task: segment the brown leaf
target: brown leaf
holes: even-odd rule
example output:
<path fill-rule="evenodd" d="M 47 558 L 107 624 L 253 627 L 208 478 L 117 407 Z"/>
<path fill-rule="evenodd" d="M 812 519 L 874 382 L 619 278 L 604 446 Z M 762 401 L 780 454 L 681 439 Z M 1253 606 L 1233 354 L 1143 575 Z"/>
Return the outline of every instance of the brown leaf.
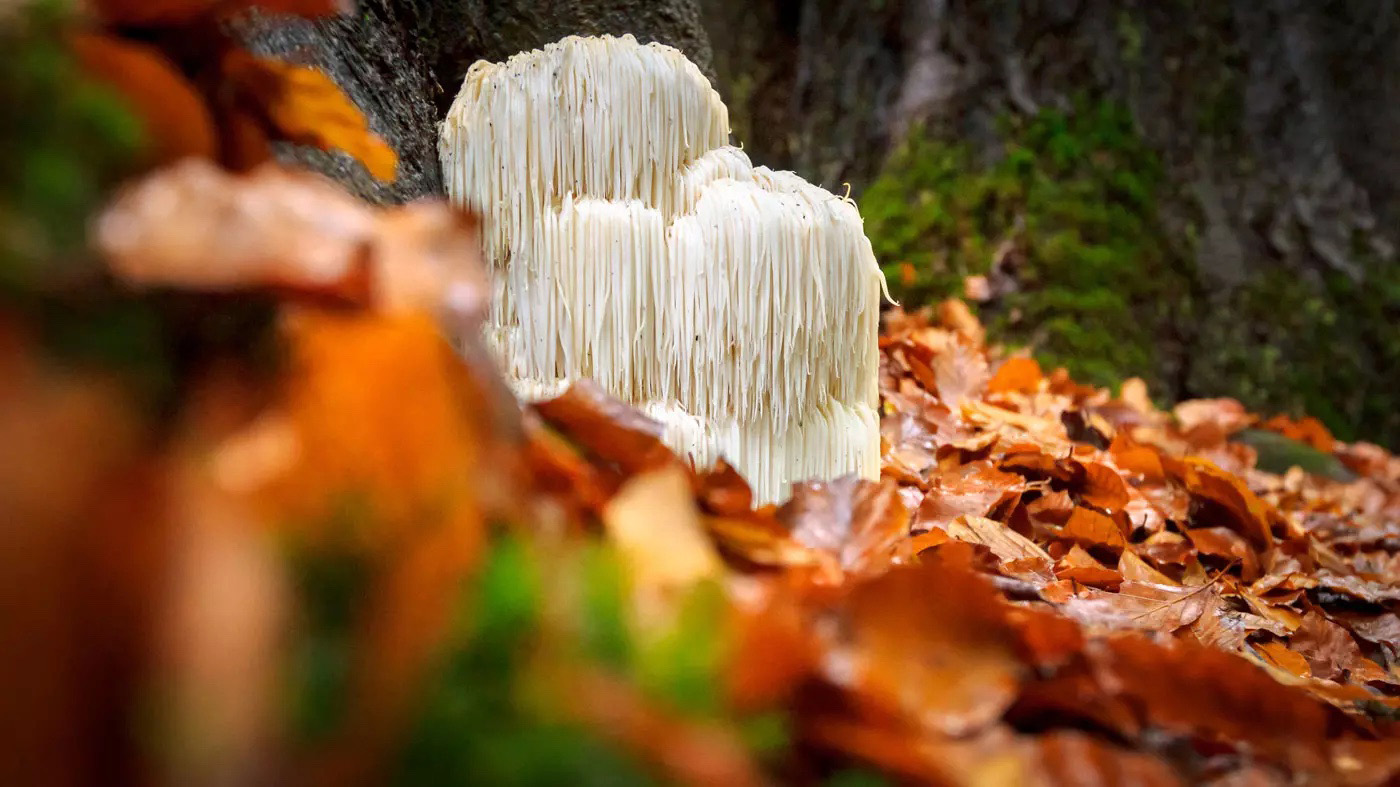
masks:
<path fill-rule="evenodd" d="M 1173 413 L 1183 431 L 1187 432 L 1207 424 L 1218 428 L 1226 435 L 1231 434 L 1249 425 L 1252 419 L 1237 400 L 1225 398 L 1199 399 L 1182 402 L 1175 406 Z"/>
<path fill-rule="evenodd" d="M 1147 563 L 1130 550 L 1125 550 L 1121 555 L 1117 567 L 1119 572 L 1125 580 L 1172 586 L 1180 584 Z"/>
<path fill-rule="evenodd" d="M 1390 612 L 1374 616 L 1359 616 L 1350 618 L 1346 623 L 1354 635 L 1373 643 L 1387 645 L 1400 651 L 1400 615 Z"/>
<path fill-rule="evenodd" d="M 776 584 L 765 584 L 745 603 L 736 604 L 733 615 L 736 633 L 727 660 L 725 672 L 725 694 L 728 706 L 740 712 L 762 710 L 783 702 L 805 678 L 815 672 L 820 655 L 813 631 L 806 624 L 801 607 Z"/>
<path fill-rule="evenodd" d="M 151 175 L 121 192 L 95 224 L 95 243 L 119 278 L 129 285 L 219 291 L 247 289 L 282 289 L 327 299 L 375 304 L 389 311 L 423 311 L 442 317 L 464 334 L 485 305 L 487 286 L 479 261 L 476 220 L 441 203 L 424 202 L 377 212 L 325 178 L 268 165 L 243 176 L 228 174 L 206 160 L 187 160 Z"/>
<path fill-rule="evenodd" d="M 627 473 L 637 473 L 677 461 L 661 441 L 662 426 L 635 409 L 611 397 L 595 383 L 585 379 L 574 383 L 559 397 L 531 405 L 546 420 L 597 457 L 615 463 Z"/>
<path fill-rule="evenodd" d="M 785 528 L 770 517 L 705 517 L 705 526 L 718 547 L 728 557 L 762 566 L 819 566 L 827 556 L 801 544 L 792 539 Z M 830 563 L 833 571 L 837 570 L 833 559 Z"/>
<path fill-rule="evenodd" d="M 1082 584 L 1111 590 L 1117 589 L 1124 579 L 1120 573 L 1101 564 L 1076 544 L 1055 564 L 1055 575 L 1062 580 L 1069 580 Z"/>
<path fill-rule="evenodd" d="M 1073 511 L 1061 532 L 1061 537 L 1068 539 L 1087 547 L 1103 547 L 1119 553 L 1126 545 L 1125 537 L 1119 525 L 1106 515 L 1078 505 Z"/>
<path fill-rule="evenodd" d="M 1200 554 L 1216 556 L 1239 562 L 1241 566 L 1241 580 L 1248 582 L 1258 576 L 1258 562 L 1254 552 L 1242 536 L 1232 530 L 1221 527 L 1188 529 L 1185 533 Z"/>
<path fill-rule="evenodd" d="M 960 517 L 946 527 L 946 532 L 953 538 L 967 542 L 985 545 L 1004 565 L 1022 560 L 1032 561 L 1031 565 L 1038 565 L 1040 573 L 1047 572 L 1052 561 L 1046 552 L 1032 541 L 1017 533 L 1004 524 L 981 516 L 966 515 Z"/>
<path fill-rule="evenodd" d="M 381 138 L 371 133 L 363 115 L 327 75 L 316 69 L 253 56 L 242 50 L 231 50 L 223 56 L 223 78 L 252 107 L 259 108 L 276 137 L 326 150 L 342 150 L 361 162 L 372 175 L 381 180 L 393 181 L 397 165 L 397 155 Z"/>
<path fill-rule="evenodd" d="M 1006 496 L 1018 493 L 1025 488 L 1024 480 L 1019 476 L 997 470 L 984 460 L 940 472 L 930 479 L 930 487 L 914 516 L 914 527 L 919 530 L 942 528 L 962 515 L 985 516 Z"/>
<path fill-rule="evenodd" d="M 811 548 L 824 550 L 835 556 L 843 569 L 859 573 L 883 569 L 891 558 L 895 544 L 909 534 L 909 515 L 899 498 L 896 487 L 888 482 L 879 484 L 849 476 L 828 482 L 812 482 L 794 485 L 792 497 L 779 511 L 778 518 L 789 526 L 794 540 Z"/>
<path fill-rule="evenodd" d="M 1236 742 L 1249 746 L 1256 758 L 1303 770 L 1326 769 L 1325 749 L 1329 716 L 1328 709 L 1295 687 L 1282 685 L 1242 657 L 1180 640 L 1164 647 L 1139 636 L 1117 636 L 1107 641 L 1105 650 L 1096 655 L 1096 671 L 1114 687 L 1114 693 L 1142 711 L 1148 726 L 1211 740 Z"/>
<path fill-rule="evenodd" d="M 733 516 L 747 514 L 753 507 L 751 490 L 747 482 L 732 465 L 721 458 L 712 469 L 699 475 L 700 486 L 697 495 L 707 511 L 715 514 Z"/>
<path fill-rule="evenodd" d="M 1168 763 L 1149 754 L 1136 752 L 1111 745 L 1091 735 L 1072 731 L 1054 731 L 1033 739 L 1028 754 L 1028 774 L 1035 778 L 1027 783 L 1043 787 L 1076 787 L 1087 784 L 1129 784 L 1144 787 L 1177 787 L 1186 784 Z"/>
<path fill-rule="evenodd" d="M 1358 680 L 1385 680 L 1386 676 L 1379 666 L 1362 655 L 1356 643 L 1346 629 L 1312 610 L 1304 616 L 1302 624 L 1290 639 L 1290 648 L 1306 657 L 1314 677 L 1345 682 L 1347 674 L 1354 673 Z"/>
<path fill-rule="evenodd" d="M 1219 594 L 1209 594 L 1206 607 L 1200 616 L 1190 626 L 1190 633 L 1203 645 L 1230 652 L 1239 651 L 1243 646 L 1249 632 L 1239 614 L 1230 610 Z"/>
<path fill-rule="evenodd" d="M 846 610 L 853 646 L 850 652 L 859 687 L 874 700 L 898 709 L 928 730 L 950 735 L 965 735 L 989 726 L 1014 700 L 1022 669 L 1014 651 L 1014 635 L 1006 622 L 1003 605 L 993 589 L 974 573 L 936 561 L 894 569 L 853 589 Z"/>
<path fill-rule="evenodd" d="M 1104 464 L 1093 462 L 1077 463 L 1083 468 L 1084 474 L 1079 487 L 1079 502 L 1111 513 L 1125 509 L 1130 499 L 1128 489 L 1118 472 Z"/>
<path fill-rule="evenodd" d="M 1187 469 L 1183 481 L 1193 497 L 1216 504 L 1222 511 L 1230 516 L 1230 520 L 1222 523 L 1241 533 L 1256 547 L 1266 549 L 1273 544 L 1271 525 L 1278 513 L 1257 497 L 1238 477 L 1226 472 L 1207 460 L 1192 458 L 1183 463 Z"/>
<path fill-rule="evenodd" d="M 1124 431 L 1120 430 L 1114 437 L 1108 449 L 1115 465 L 1131 476 L 1147 482 L 1160 483 L 1167 478 L 1163 467 L 1159 450 L 1153 447 L 1138 444 Z"/>
<path fill-rule="evenodd" d="M 1197 619 L 1207 607 L 1213 589 L 1209 585 L 1193 588 L 1156 585 L 1138 582 L 1124 581 L 1116 593 L 1090 588 L 1063 600 L 1059 608 L 1067 615 L 1085 624 L 1112 629 L 1134 629 L 1152 631 L 1170 632 L 1189 625 Z"/>
<path fill-rule="evenodd" d="M 603 509 L 602 520 L 609 537 L 618 547 L 630 570 L 630 575 L 641 591 L 671 595 L 719 573 L 721 564 L 705 531 L 695 505 L 688 477 L 679 465 L 672 464 L 638 474 L 629 479 Z"/>
<path fill-rule="evenodd" d="M 77 32 L 69 36 L 69 45 L 76 58 L 90 78 L 111 88 L 123 97 L 142 124 L 149 163 L 157 165 L 170 163 L 187 157 L 210 158 L 216 154 L 217 144 L 213 120 L 204 99 L 166 57 L 156 49 L 126 40 L 96 33 Z"/>

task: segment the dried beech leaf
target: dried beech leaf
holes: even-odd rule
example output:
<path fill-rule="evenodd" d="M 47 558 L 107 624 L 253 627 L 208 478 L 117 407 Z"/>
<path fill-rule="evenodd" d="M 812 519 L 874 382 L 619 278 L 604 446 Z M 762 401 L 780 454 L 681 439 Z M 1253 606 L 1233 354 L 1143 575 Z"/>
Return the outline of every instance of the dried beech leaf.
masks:
<path fill-rule="evenodd" d="M 241 50 L 232 50 L 224 56 L 223 79 L 236 87 L 251 105 L 261 109 L 276 137 L 326 150 L 342 150 L 361 162 L 372 175 L 381 180 L 393 181 L 397 167 L 397 156 L 392 148 L 370 131 L 364 115 L 326 74 L 313 68 L 257 57 Z"/>
<path fill-rule="evenodd" d="M 602 520 L 609 536 L 619 547 L 630 568 L 630 574 L 644 591 L 670 593 L 685 589 L 702 580 L 717 576 L 721 565 L 703 526 L 692 495 L 689 479 L 679 465 L 670 465 L 636 475 L 627 481 L 602 511 Z"/>
<path fill-rule="evenodd" d="M 1078 506 L 1073 511 L 1061 532 L 1062 537 L 1087 547 L 1104 547 L 1119 552 L 1126 546 L 1126 541 L 1119 525 L 1110 518 L 1093 510 Z"/>
<path fill-rule="evenodd" d="M 1020 560 L 1043 561 L 1046 569 L 1052 561 L 1049 554 L 1033 542 L 1001 523 L 981 516 L 964 515 L 953 522 L 945 529 L 949 536 L 958 540 L 985 545 L 1005 564 Z"/>
<path fill-rule="evenodd" d="M 128 284 L 219 291 L 276 287 L 356 303 L 373 303 L 391 311 L 426 311 L 462 328 L 485 306 L 488 291 L 480 262 L 476 220 L 441 203 L 424 202 L 377 211 L 322 177 L 268 165 L 242 176 L 226 173 L 205 160 L 188 160 L 155 173 L 123 191 L 96 222 L 95 241 L 117 276 Z"/>
<path fill-rule="evenodd" d="M 1195 588 L 1185 588 L 1124 581 L 1116 593 L 1087 588 L 1082 593 L 1066 600 L 1059 607 L 1065 614 L 1085 624 L 1112 629 L 1133 629 L 1170 632 L 1191 624 L 1201 615 L 1208 605 L 1213 588 L 1209 585 Z"/>
<path fill-rule="evenodd" d="M 987 394 L 994 394 L 1012 391 L 1032 393 L 1044 377 L 1040 366 L 1033 358 L 1010 358 L 1001 364 L 987 385 Z"/>
<path fill-rule="evenodd" d="M 1068 580 L 1082 584 L 1107 589 L 1117 589 L 1124 579 L 1119 572 L 1100 563 L 1078 545 L 1074 545 L 1055 565 L 1055 574 L 1059 579 Z"/>

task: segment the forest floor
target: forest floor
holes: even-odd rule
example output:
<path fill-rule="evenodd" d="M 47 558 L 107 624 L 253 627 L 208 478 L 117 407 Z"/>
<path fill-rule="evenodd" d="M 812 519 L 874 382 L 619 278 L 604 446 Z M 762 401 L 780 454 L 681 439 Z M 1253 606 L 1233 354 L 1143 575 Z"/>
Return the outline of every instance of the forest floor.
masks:
<path fill-rule="evenodd" d="M 755 507 L 745 482 L 729 467 L 695 470 L 664 448 L 657 424 L 585 382 L 552 401 L 518 406 L 472 337 L 489 290 L 476 266 L 477 221 L 436 203 L 373 209 L 319 178 L 264 162 L 269 137 L 351 150 L 388 178 L 394 160 L 337 92 L 311 75 L 223 48 L 213 75 L 157 56 L 155 46 L 99 31 L 78 39 L 79 60 L 155 67 L 191 101 L 178 131 L 119 191 L 97 190 L 89 248 L 69 267 L 13 267 L 0 308 L 0 499 L 11 523 L 0 546 L 0 600 L 16 614 L 0 686 L 4 781 L 584 784 L 1388 784 L 1400 774 L 1400 460 L 1373 444 L 1337 442 L 1316 420 L 1260 419 L 1227 398 L 1156 408 L 1140 380 L 1100 389 L 988 344 L 983 328 L 959 300 L 920 314 L 887 313 L 881 340 L 881 479 L 800 484 L 784 505 Z M 1336 461 L 1334 476 L 1260 470 L 1244 431 L 1280 434 Z M 173 106 L 170 92 L 159 102 L 132 102 L 148 115 Z M 117 88 L 149 96 L 151 78 Z"/>

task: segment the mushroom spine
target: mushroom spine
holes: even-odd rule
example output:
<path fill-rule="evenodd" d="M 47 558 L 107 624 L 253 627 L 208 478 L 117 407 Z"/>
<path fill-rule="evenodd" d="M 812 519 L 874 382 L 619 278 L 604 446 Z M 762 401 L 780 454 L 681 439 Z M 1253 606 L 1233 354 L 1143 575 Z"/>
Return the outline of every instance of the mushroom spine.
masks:
<path fill-rule="evenodd" d="M 754 166 L 742 150 L 728 145 L 728 110 L 697 67 L 671 46 L 640 44 L 631 37 L 571 37 L 498 63 L 474 63 L 440 129 L 439 151 L 449 197 L 483 215 L 483 246 L 494 284 L 486 337 L 520 396 L 548 397 L 586 377 L 662 422 L 667 444 L 700 466 L 724 456 L 749 481 L 759 502 L 780 501 L 794 481 L 879 473 L 877 398 L 879 300 L 885 284 L 854 204 L 787 172 Z"/>

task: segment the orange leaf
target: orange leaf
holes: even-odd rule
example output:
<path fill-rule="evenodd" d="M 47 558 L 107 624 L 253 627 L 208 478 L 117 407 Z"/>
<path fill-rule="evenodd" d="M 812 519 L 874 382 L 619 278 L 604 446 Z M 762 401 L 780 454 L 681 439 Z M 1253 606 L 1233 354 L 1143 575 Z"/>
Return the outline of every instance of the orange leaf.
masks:
<path fill-rule="evenodd" d="M 1210 461 L 1194 457 L 1186 459 L 1184 464 L 1187 469 L 1184 480 L 1187 487 L 1194 497 L 1210 501 L 1220 506 L 1235 518 L 1234 527 L 1259 547 L 1266 548 L 1272 545 L 1271 521 L 1278 514 L 1268 504 L 1258 498 L 1244 483 L 1240 478 L 1221 469 Z"/>
<path fill-rule="evenodd" d="M 1087 508 L 1076 506 L 1061 532 L 1062 536 L 1079 544 L 1090 547 L 1101 546 L 1120 552 L 1127 545 L 1120 526 L 1112 519 L 1102 514 Z"/>
<path fill-rule="evenodd" d="M 1130 550 L 1125 550 L 1120 557 L 1117 568 L 1122 577 L 1127 580 L 1173 586 L 1180 584 L 1147 563 Z"/>
<path fill-rule="evenodd" d="M 1137 444 L 1125 432 L 1119 431 L 1108 448 L 1114 462 L 1119 468 L 1133 476 L 1137 476 L 1148 482 L 1159 482 L 1165 479 L 1166 475 L 1159 450 L 1153 447 Z"/>
<path fill-rule="evenodd" d="M 181 25 L 206 17 L 224 16 L 237 13 L 256 7 L 270 12 L 312 17 L 344 13 L 350 10 L 350 3 L 345 0 L 88 0 L 103 21 L 115 25 Z"/>
<path fill-rule="evenodd" d="M 1034 391 L 1044 376 L 1039 364 L 1033 358 L 1010 358 L 1000 366 L 988 384 L 987 394 L 1015 391 L 1029 393 Z"/>
<path fill-rule="evenodd" d="M 1118 472 L 1104 464 L 1084 461 L 1081 465 L 1085 471 L 1083 484 L 1079 494 L 1079 501 L 1103 510 L 1112 512 L 1122 510 L 1128 503 L 1130 499 L 1127 487 Z"/>
<path fill-rule="evenodd" d="M 382 139 L 370 132 L 364 115 L 326 74 L 316 69 L 253 56 L 244 50 L 233 50 L 225 55 L 223 66 L 224 76 L 254 106 L 260 109 L 274 133 L 281 138 L 327 150 L 340 149 L 360 161 L 373 176 L 386 181 L 394 180 L 398 156 Z"/>
<path fill-rule="evenodd" d="M 212 158 L 216 150 L 215 132 L 211 115 L 203 99 L 165 56 L 153 48 L 104 35 L 91 33 L 75 33 L 69 39 L 70 48 L 90 77 L 121 94 L 142 123 L 148 153 L 154 164 L 168 163 L 186 157 Z"/>
<path fill-rule="evenodd" d="M 1306 678 L 1311 677 L 1311 670 L 1307 658 L 1291 650 L 1281 642 L 1256 642 L 1251 645 L 1265 663 L 1273 667 L 1300 678 Z"/>
<path fill-rule="evenodd" d="M 1078 545 L 1074 545 L 1056 565 L 1055 572 L 1057 578 L 1071 580 L 1087 585 L 1109 589 L 1116 589 L 1124 580 L 1122 574 L 1101 564 Z"/>

